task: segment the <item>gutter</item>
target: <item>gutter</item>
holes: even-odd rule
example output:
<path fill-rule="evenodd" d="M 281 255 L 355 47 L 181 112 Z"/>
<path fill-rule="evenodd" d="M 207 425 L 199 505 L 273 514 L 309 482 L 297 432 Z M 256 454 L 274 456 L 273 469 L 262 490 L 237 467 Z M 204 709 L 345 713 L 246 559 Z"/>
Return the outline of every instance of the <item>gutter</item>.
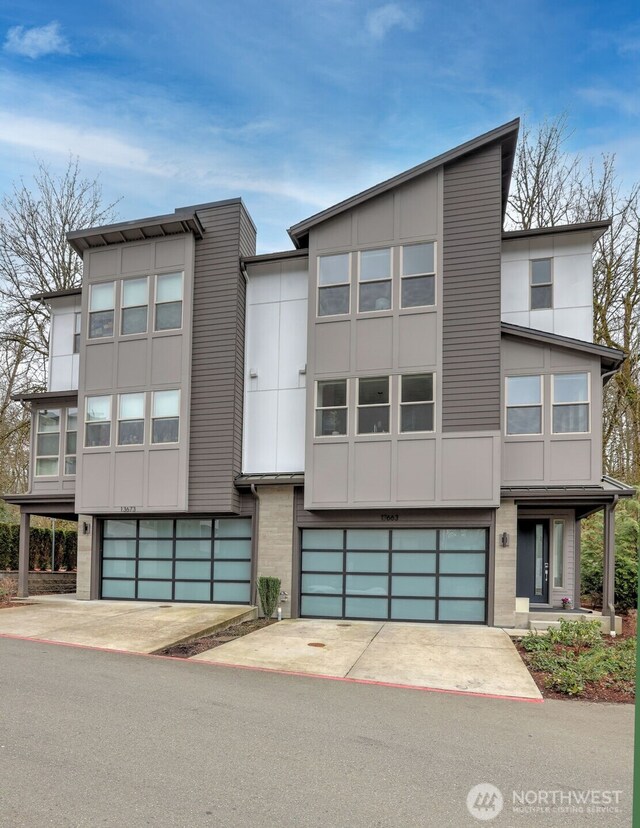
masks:
<path fill-rule="evenodd" d="M 255 483 L 251 483 L 250 488 L 251 493 L 255 501 L 255 507 L 252 544 L 252 550 L 256 553 L 252 555 L 252 576 L 251 593 L 250 595 L 252 604 L 259 608 L 257 590 L 257 572 L 259 531 L 260 509 L 260 497 Z"/>
<path fill-rule="evenodd" d="M 615 494 L 611 503 L 606 506 L 606 510 L 609 511 L 607 529 L 608 535 L 607 542 L 610 546 L 610 553 L 608 557 L 608 577 L 607 579 L 610 586 L 610 594 L 613 594 L 615 599 L 615 524 L 614 520 L 615 516 L 615 509 L 619 499 L 619 495 Z M 607 609 L 608 609 L 610 624 L 610 635 L 613 639 L 616 635 L 615 620 L 615 608 L 614 603 L 608 602 Z"/>

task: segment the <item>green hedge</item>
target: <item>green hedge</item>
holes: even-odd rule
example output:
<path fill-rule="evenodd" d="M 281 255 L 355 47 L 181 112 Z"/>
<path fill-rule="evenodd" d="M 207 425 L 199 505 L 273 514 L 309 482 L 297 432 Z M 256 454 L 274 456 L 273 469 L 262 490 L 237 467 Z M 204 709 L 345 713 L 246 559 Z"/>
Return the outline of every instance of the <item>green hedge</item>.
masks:
<path fill-rule="evenodd" d="M 38 569 L 42 570 L 51 569 L 52 530 L 32 527 L 30 531 L 30 543 L 29 566 L 30 570 Z M 19 553 L 19 524 L 0 523 L 0 570 L 17 570 Z M 57 529 L 55 535 L 55 570 L 71 570 L 76 568 L 77 554 L 77 531 Z"/>

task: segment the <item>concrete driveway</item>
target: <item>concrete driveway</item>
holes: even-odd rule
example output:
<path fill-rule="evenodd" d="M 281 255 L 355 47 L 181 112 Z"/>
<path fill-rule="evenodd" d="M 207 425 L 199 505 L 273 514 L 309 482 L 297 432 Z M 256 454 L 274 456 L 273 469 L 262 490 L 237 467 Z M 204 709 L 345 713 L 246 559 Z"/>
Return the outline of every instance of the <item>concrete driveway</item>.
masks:
<path fill-rule="evenodd" d="M 541 695 L 508 635 L 500 629 L 479 626 L 315 620 L 286 620 L 278 623 L 193 657 L 197 661 L 343 678 L 381 683 L 540 701 Z"/>
<path fill-rule="evenodd" d="M 51 596 L 44 598 L 33 598 L 25 605 L 0 610 L 0 635 L 18 636 L 49 641 L 142 653 L 152 653 L 179 642 L 205 635 L 234 623 L 254 618 L 257 609 L 247 606 L 212 604 L 172 604 L 156 602 L 98 601 L 86 601 Z"/>

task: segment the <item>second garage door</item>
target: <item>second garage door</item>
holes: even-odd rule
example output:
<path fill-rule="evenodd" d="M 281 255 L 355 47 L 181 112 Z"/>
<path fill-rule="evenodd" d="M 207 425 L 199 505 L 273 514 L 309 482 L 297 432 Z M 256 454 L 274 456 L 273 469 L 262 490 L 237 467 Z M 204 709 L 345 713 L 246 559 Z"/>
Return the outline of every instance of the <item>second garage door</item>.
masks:
<path fill-rule="evenodd" d="M 484 528 L 439 529 L 302 529 L 300 611 L 301 617 L 334 617 L 339 618 L 471 623 L 487 623 L 488 530 Z"/>

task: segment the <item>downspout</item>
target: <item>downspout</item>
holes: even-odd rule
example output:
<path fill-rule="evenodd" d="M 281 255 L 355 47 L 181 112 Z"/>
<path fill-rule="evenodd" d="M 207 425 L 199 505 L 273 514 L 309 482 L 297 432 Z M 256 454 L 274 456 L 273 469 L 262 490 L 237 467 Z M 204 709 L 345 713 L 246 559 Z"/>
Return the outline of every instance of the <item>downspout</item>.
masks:
<path fill-rule="evenodd" d="M 615 588 L 615 511 L 619 498 L 617 494 L 613 496 L 613 501 L 606 506 L 607 514 L 606 528 L 607 536 L 605 543 L 609 554 L 606 556 L 608 593 L 607 598 L 607 609 L 609 614 L 610 626 L 610 633 L 611 637 L 616 637 L 615 620 L 615 608 L 614 604 Z"/>
<path fill-rule="evenodd" d="M 260 503 L 260 498 L 255 484 L 251 482 L 250 490 L 255 502 L 254 522 L 253 529 L 254 537 L 253 542 L 252 569 L 251 603 L 258 607 L 257 584 L 257 571 L 258 553 L 259 531 Z"/>

